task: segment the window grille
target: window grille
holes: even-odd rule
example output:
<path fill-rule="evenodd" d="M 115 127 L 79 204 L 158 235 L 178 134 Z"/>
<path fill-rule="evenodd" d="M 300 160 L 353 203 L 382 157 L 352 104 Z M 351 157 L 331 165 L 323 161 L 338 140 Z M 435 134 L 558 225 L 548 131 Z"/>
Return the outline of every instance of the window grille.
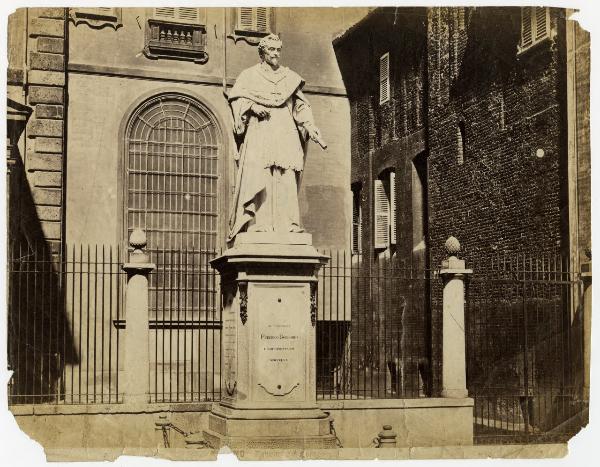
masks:
<path fill-rule="evenodd" d="M 385 53 L 380 59 L 379 70 L 380 97 L 379 103 L 382 104 L 389 101 L 390 97 L 390 90 L 389 67 L 389 53 Z"/>
<path fill-rule="evenodd" d="M 125 226 L 126 239 L 136 227 L 143 229 L 147 235 L 149 253 L 166 265 L 151 276 L 150 289 L 168 290 L 184 287 L 191 287 L 193 298 L 190 309 L 198 310 L 199 289 L 192 284 L 179 284 L 180 277 L 189 264 L 182 265 L 177 257 L 180 252 L 191 251 L 198 256 L 195 262 L 197 267 L 200 263 L 200 256 L 215 253 L 217 246 L 219 202 L 218 197 L 218 160 L 221 147 L 220 133 L 215 122 L 190 98 L 175 94 L 165 94 L 149 100 L 132 118 L 126 135 Z M 166 312 L 167 305 L 162 303 L 151 303 L 151 313 L 159 309 Z M 160 302 L 161 294 L 150 293 L 151 302 Z"/>
<path fill-rule="evenodd" d="M 550 36 L 550 26 L 549 7 L 521 7 L 521 42 L 519 48 L 520 52 L 526 50 L 532 46 L 542 41 Z"/>
<path fill-rule="evenodd" d="M 351 233 L 352 237 L 351 242 L 353 254 L 360 254 L 362 251 L 362 218 L 361 195 L 361 186 L 352 186 L 353 200 L 353 210 L 352 231 Z"/>

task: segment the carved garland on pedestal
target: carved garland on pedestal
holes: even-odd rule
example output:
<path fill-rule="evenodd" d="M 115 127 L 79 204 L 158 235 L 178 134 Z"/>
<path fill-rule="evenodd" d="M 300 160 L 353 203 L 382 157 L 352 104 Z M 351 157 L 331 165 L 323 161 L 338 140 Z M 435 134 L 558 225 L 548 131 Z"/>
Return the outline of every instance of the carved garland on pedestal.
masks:
<path fill-rule="evenodd" d="M 316 324 L 317 312 L 317 283 L 313 281 L 310 285 L 310 313 L 311 323 L 314 328 Z"/>
<path fill-rule="evenodd" d="M 248 319 L 247 306 L 248 301 L 247 292 L 248 286 L 247 282 L 238 282 L 239 297 L 240 303 L 240 318 L 243 325 L 245 325 Z"/>

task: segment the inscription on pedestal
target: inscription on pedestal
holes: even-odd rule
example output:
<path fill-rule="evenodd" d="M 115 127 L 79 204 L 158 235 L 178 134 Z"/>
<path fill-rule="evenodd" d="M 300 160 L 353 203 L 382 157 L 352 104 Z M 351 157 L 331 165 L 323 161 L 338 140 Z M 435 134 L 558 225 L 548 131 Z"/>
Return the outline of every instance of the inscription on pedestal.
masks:
<path fill-rule="evenodd" d="M 276 400 L 297 401 L 304 401 L 306 386 L 306 327 L 311 325 L 306 312 L 310 307 L 308 284 L 271 284 L 257 286 L 256 296 L 260 297 L 257 330 L 255 341 L 257 361 L 255 365 L 256 375 L 255 381 L 257 387 L 256 394 L 259 400 L 268 401 Z"/>

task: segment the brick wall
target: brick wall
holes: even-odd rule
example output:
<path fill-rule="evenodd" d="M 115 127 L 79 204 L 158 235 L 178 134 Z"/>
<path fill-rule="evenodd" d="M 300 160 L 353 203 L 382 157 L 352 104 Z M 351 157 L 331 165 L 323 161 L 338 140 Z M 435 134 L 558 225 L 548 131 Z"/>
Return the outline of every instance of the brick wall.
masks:
<path fill-rule="evenodd" d="M 396 168 L 399 248 L 413 246 L 409 236 L 412 231 L 411 199 L 412 187 L 411 165 L 415 156 L 425 150 L 428 156 L 429 236 L 433 266 L 443 259 L 443 243 L 450 234 L 458 237 L 469 256 L 486 252 L 547 251 L 565 248 L 565 176 L 564 15 L 562 10 L 551 9 L 553 37 L 522 53 L 516 53 L 520 37 L 520 8 L 434 8 L 427 10 L 383 8 L 372 14 L 337 45 L 337 54 L 350 98 L 352 121 L 352 183 L 362 183 L 363 249 L 365 254 L 372 255 L 371 195 L 372 181 L 384 168 Z M 383 53 L 391 50 L 391 101 L 380 106 L 378 98 L 378 60 Z"/>
<path fill-rule="evenodd" d="M 494 254 L 525 252 L 534 255 L 568 250 L 566 184 L 566 143 L 564 79 L 565 74 L 563 18 L 560 10 L 551 10 L 551 23 L 555 36 L 524 52 L 516 53 L 520 37 L 520 8 L 490 8 L 467 10 L 462 28 L 457 20 L 457 9 L 435 8 L 430 10 L 428 64 L 430 89 L 428 109 L 429 183 L 429 224 L 431 264 L 438 265 L 444 256 L 443 243 L 451 234 L 460 240 L 464 257 L 471 267 L 476 260 L 483 263 Z M 441 334 L 433 333 L 433 360 L 438 365 L 434 375 L 440 375 L 441 349 Z M 432 309 L 439 309 L 441 305 L 440 286 L 435 284 L 432 290 Z M 441 314 L 433 313 L 432 320 L 433 329 L 441 328 Z M 440 381 L 436 377 L 435 386 L 439 387 Z"/>
<path fill-rule="evenodd" d="M 402 387 L 393 388 L 408 397 L 419 395 L 419 384 L 429 385 L 424 381 L 419 382 L 419 371 L 428 365 L 428 307 L 423 306 L 429 284 L 416 271 L 424 266 L 423 254 L 413 256 L 413 160 L 426 151 L 426 44 L 426 8 L 381 8 L 374 12 L 353 31 L 336 44 L 336 52 L 350 101 L 351 119 L 351 183 L 361 185 L 362 233 L 362 261 L 352 316 L 353 366 L 374 372 L 374 380 L 387 378 L 388 384 L 394 372 L 403 375 Z M 396 198 L 399 213 L 396 219 L 397 242 L 386 252 L 374 250 L 373 205 L 373 184 L 382 172 L 392 169 L 396 175 Z M 388 51 L 390 67 L 390 100 L 384 103 L 379 103 L 379 59 Z M 399 262 L 394 265 L 400 268 L 393 271 L 388 259 L 391 255 Z M 360 280 L 365 280 L 370 275 L 371 279 L 361 285 Z"/>
<path fill-rule="evenodd" d="M 456 9 L 434 9 L 430 12 L 429 59 L 428 63 L 430 88 L 428 118 L 430 197 L 429 213 L 432 264 L 438 264 L 444 255 L 442 247 L 446 238 L 452 234 L 460 240 L 467 258 L 499 252 L 545 252 L 565 248 L 564 221 L 565 148 L 563 121 L 564 101 L 561 78 L 564 66 L 560 39 L 548 40 L 521 54 L 516 54 L 520 35 L 520 8 L 493 8 L 469 10 L 463 30 L 454 30 Z M 559 12 L 553 9 L 551 17 L 554 30 L 560 32 Z M 463 125 L 464 140 L 461 147 L 459 121 Z M 459 152 L 462 152 L 463 163 L 459 163 Z"/>
<path fill-rule="evenodd" d="M 520 8 L 451 8 L 407 9 L 381 8 L 372 14 L 337 42 L 338 59 L 349 93 L 352 117 L 352 182 L 362 183 L 363 243 L 364 260 L 371 261 L 375 253 L 372 240 L 372 180 L 385 168 L 393 167 L 396 171 L 398 218 L 396 256 L 409 262 L 416 258 L 413 219 L 419 218 L 415 214 L 413 159 L 420 154 L 427 156 L 427 207 L 422 213 L 428 217 L 425 263 L 435 268 L 445 256 L 443 245 L 448 236 L 455 235 L 461 242 L 467 261 L 497 253 L 527 252 L 531 254 L 568 250 L 568 216 L 566 194 L 566 162 L 564 12 L 558 9 L 551 9 L 552 37 L 521 53 L 516 52 L 520 39 Z M 434 280 L 431 290 L 432 361 L 439 364 L 441 355 L 440 327 L 441 287 Z M 390 50 L 392 99 L 389 104 L 380 105 L 378 98 L 378 62 L 380 55 Z M 411 330 L 421 317 L 404 314 L 402 326 Z M 437 376 L 434 386 L 440 388 Z"/>
<path fill-rule="evenodd" d="M 62 239 L 63 223 L 63 163 L 64 155 L 66 81 L 65 66 L 66 59 L 65 40 L 65 8 L 30 8 L 28 12 L 28 65 L 26 95 L 28 104 L 34 110 L 27 127 L 26 158 L 25 165 L 31 195 L 41 229 L 43 239 L 54 253 L 59 252 Z"/>

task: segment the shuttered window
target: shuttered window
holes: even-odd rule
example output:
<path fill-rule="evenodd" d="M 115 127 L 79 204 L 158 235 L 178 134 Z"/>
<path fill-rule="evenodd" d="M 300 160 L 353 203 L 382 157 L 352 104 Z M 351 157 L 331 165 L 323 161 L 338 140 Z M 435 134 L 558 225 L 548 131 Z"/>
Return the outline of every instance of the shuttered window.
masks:
<path fill-rule="evenodd" d="M 91 15 L 100 16 L 115 16 L 117 12 L 117 8 L 107 7 L 96 7 L 92 8 L 77 8 L 78 12 L 86 13 Z"/>
<path fill-rule="evenodd" d="M 121 15 L 122 17 L 122 8 L 102 7 L 84 8 L 78 7 L 80 8 L 69 8 L 69 16 L 76 26 L 80 24 L 86 24 L 91 27 L 99 29 L 108 26 L 116 29 L 122 26 Z"/>
<path fill-rule="evenodd" d="M 266 7 L 239 7 L 237 10 L 237 22 L 236 29 L 242 31 L 247 31 L 265 33 L 271 32 L 272 8 Z"/>
<path fill-rule="evenodd" d="M 379 178 L 374 181 L 374 211 L 375 249 L 384 249 L 396 243 L 397 234 L 396 229 L 397 203 L 396 202 L 395 172 L 393 170 L 382 173 Z"/>
<path fill-rule="evenodd" d="M 396 198 L 396 189 L 395 172 L 391 171 L 389 174 L 389 179 L 390 207 L 390 244 L 396 244 L 396 215 L 397 211 Z"/>
<path fill-rule="evenodd" d="M 379 68 L 379 81 L 380 97 L 379 101 L 381 105 L 382 104 L 389 101 L 390 97 L 390 88 L 389 65 L 389 53 L 385 53 L 380 59 Z"/>
<path fill-rule="evenodd" d="M 374 182 L 374 210 L 375 216 L 374 220 L 375 236 L 375 249 L 383 249 L 388 247 L 389 243 L 389 229 L 390 205 L 388 197 L 385 191 L 383 180 L 377 179 Z"/>
<path fill-rule="evenodd" d="M 360 254 L 362 251 L 362 219 L 361 196 L 361 189 L 360 185 L 352 185 L 353 200 L 352 225 L 351 237 L 352 253 L 355 254 Z"/>
<path fill-rule="evenodd" d="M 188 23 L 189 24 L 200 24 L 202 17 L 200 8 L 178 7 L 158 7 L 154 9 L 154 17 L 156 18 Z"/>
<path fill-rule="evenodd" d="M 519 49 L 523 51 L 549 37 L 550 34 L 549 7 L 521 7 L 521 41 Z"/>

